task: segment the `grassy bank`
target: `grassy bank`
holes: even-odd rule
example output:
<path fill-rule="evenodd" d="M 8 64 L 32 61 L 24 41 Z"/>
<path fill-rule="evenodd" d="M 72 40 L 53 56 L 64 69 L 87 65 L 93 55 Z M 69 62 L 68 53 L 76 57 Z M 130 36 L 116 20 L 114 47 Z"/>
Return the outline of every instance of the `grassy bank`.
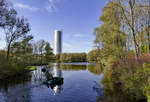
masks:
<path fill-rule="evenodd" d="M 34 66 L 28 66 L 25 64 L 21 62 L 14 62 L 10 60 L 9 62 L 5 57 L 1 55 L 0 58 L 0 79 L 2 79 L 9 78 L 9 77 L 21 75 L 25 73 L 36 69 Z"/>

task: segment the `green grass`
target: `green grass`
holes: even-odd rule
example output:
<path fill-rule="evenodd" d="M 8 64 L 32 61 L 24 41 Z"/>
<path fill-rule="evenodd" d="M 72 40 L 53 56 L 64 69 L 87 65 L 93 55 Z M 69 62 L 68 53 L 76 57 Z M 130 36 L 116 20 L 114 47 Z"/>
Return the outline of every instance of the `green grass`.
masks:
<path fill-rule="evenodd" d="M 0 55 L 0 79 L 3 79 L 19 75 L 22 75 L 27 72 L 30 71 L 36 70 L 36 67 L 34 66 L 28 66 L 21 62 L 15 62 L 10 60 L 8 61 L 5 56 Z"/>
<path fill-rule="evenodd" d="M 25 68 L 26 70 L 33 71 L 37 69 L 35 66 L 29 66 Z"/>

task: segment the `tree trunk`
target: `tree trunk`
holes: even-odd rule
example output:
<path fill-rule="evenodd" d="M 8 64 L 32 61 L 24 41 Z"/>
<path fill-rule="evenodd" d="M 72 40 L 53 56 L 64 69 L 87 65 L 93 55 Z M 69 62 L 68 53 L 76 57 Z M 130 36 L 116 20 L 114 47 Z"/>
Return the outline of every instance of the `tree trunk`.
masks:
<path fill-rule="evenodd" d="M 9 42 L 7 49 L 7 60 L 9 60 L 10 50 L 10 46 L 11 44 Z"/>
<path fill-rule="evenodd" d="M 132 32 L 133 37 L 133 43 L 134 45 L 135 57 L 137 61 L 139 56 L 138 52 L 137 43 L 135 38 L 135 34 L 133 34 L 135 32 Z"/>
<path fill-rule="evenodd" d="M 134 46 L 135 56 L 136 60 L 138 60 L 138 51 L 136 39 L 135 29 L 133 28 L 135 28 L 134 21 L 135 20 L 134 17 L 134 12 L 135 0 L 129 0 L 130 9 L 131 23 L 131 28 L 130 26 L 131 30 L 131 33 L 133 37 L 133 42 Z"/>
<path fill-rule="evenodd" d="M 42 50 L 41 52 L 41 65 L 42 63 Z"/>

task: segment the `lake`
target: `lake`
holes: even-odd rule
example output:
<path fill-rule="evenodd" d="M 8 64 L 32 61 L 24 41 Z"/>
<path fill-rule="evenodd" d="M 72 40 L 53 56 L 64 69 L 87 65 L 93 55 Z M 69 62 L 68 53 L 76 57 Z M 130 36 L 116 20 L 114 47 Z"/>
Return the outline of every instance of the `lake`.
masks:
<path fill-rule="evenodd" d="M 102 69 L 100 65 L 96 65 L 87 63 L 69 63 L 59 64 L 53 63 L 55 64 L 51 64 L 48 66 L 37 66 L 37 70 L 31 72 L 19 77 L 3 81 L 0 82 L 0 102 L 97 102 L 103 95 L 102 85 L 100 84 L 100 80 L 103 78 Z M 44 77 L 44 75 L 41 71 L 42 68 L 45 68 L 50 72 L 56 77 L 62 77 L 64 78 L 64 82 L 60 85 L 56 85 L 52 87 L 48 87 L 48 86 L 43 84 L 42 81 Z"/>

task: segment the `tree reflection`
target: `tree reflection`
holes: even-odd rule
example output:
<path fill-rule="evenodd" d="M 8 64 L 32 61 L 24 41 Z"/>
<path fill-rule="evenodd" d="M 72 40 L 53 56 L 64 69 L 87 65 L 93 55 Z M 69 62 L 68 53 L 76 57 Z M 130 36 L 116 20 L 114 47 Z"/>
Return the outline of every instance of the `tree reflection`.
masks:
<path fill-rule="evenodd" d="M 121 84 L 119 83 L 117 83 L 117 84 L 112 81 L 114 80 L 109 79 L 109 75 L 104 74 L 104 76 L 102 80 L 101 79 L 102 88 L 100 87 L 95 88 L 94 91 L 98 93 L 96 94 L 98 94 L 96 98 L 96 102 L 136 102 L 138 101 L 134 98 L 130 96 L 130 94 L 124 92 Z M 145 100 L 142 101 L 141 99 L 140 101 L 137 102 L 145 102 Z M 101 91 L 102 93 L 104 95 L 101 95 Z"/>
<path fill-rule="evenodd" d="M 77 71 L 82 70 L 86 70 L 86 66 L 84 65 L 65 65 L 61 64 L 60 67 L 62 70 L 70 70 Z"/>
<path fill-rule="evenodd" d="M 100 64 L 92 64 L 88 65 L 88 71 L 94 74 L 99 75 L 103 72 L 103 66 Z"/>
<path fill-rule="evenodd" d="M 5 80 L 1 80 L 0 83 L 0 92 L 2 100 L 0 100 L 0 102 L 30 102 L 31 98 L 30 91 L 30 87 L 28 85 L 28 81 L 32 80 L 31 79 L 31 75 L 32 74 L 28 73 L 22 76 L 17 77 L 12 79 L 12 78 Z"/>

